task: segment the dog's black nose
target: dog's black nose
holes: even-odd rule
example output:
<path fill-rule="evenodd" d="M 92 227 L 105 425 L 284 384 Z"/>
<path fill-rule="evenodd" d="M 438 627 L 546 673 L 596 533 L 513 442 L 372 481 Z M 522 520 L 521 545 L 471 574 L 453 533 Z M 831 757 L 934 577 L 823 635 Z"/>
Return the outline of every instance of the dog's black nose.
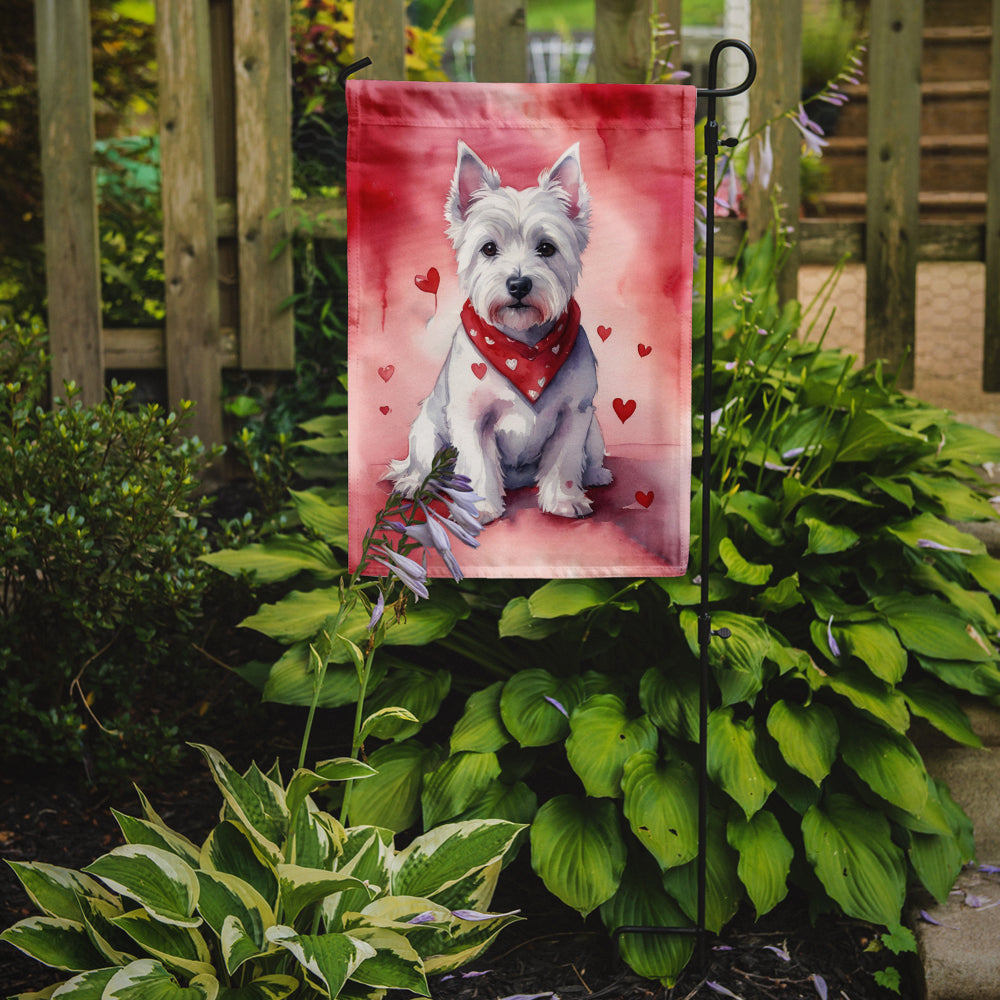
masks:
<path fill-rule="evenodd" d="M 506 284 L 507 289 L 510 295 L 519 301 L 529 294 L 532 288 L 532 282 L 530 277 L 519 276 L 508 278 Z"/>

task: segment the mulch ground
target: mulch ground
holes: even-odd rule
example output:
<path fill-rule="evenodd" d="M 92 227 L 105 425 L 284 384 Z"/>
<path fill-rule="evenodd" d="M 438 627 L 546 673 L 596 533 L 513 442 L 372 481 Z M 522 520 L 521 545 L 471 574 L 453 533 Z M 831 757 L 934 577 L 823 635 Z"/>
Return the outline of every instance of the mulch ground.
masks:
<path fill-rule="evenodd" d="M 903 972 L 902 997 L 919 994 L 902 962 L 883 952 L 867 950 L 873 939 L 872 929 L 854 921 L 824 918 L 814 928 L 801 901 L 789 901 L 756 925 L 749 914 L 740 914 L 722 936 L 705 940 L 705 968 L 690 967 L 672 990 L 636 976 L 618 960 L 595 915 L 585 922 L 545 892 L 523 855 L 504 872 L 493 907 L 501 911 L 520 908 L 525 920 L 503 931 L 490 950 L 470 967 L 448 978 L 431 977 L 434 1000 L 497 1000 L 504 997 L 635 1000 L 686 1000 L 732 996 L 753 1000 L 829 997 L 834 1000 L 886 1000 L 893 995 L 875 984 L 873 973 L 893 964 Z M 0 779 L 0 859 L 36 860 L 78 869 L 123 841 L 110 809 L 140 814 L 135 795 L 126 791 L 110 796 L 89 789 L 67 776 L 7 775 Z M 192 766 L 148 793 L 154 806 L 168 824 L 198 841 L 214 824 L 220 800 L 201 758 L 192 751 Z M 63 978 L 8 945 L 0 943 L 0 996 L 38 989 Z M 0 927 L 8 926 L 34 912 L 8 866 L 0 865 Z M 236 764 L 241 758 L 238 745 L 219 744 Z"/>

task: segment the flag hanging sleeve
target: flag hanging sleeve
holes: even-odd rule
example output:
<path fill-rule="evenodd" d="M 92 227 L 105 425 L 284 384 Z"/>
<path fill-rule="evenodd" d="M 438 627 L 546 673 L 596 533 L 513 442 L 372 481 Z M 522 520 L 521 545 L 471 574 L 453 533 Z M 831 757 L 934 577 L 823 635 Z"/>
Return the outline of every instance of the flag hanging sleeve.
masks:
<path fill-rule="evenodd" d="M 427 475 L 434 455 L 447 444 L 458 449 L 457 470 L 472 481 L 480 523 L 479 547 L 460 553 L 467 577 L 671 576 L 687 572 L 691 478 L 691 319 L 694 211 L 694 87 L 668 86 L 397 83 L 353 80 L 348 84 L 349 436 L 350 561 L 356 566 L 365 530 L 392 490 L 411 495 Z M 448 573 L 432 551 L 428 573 Z"/>

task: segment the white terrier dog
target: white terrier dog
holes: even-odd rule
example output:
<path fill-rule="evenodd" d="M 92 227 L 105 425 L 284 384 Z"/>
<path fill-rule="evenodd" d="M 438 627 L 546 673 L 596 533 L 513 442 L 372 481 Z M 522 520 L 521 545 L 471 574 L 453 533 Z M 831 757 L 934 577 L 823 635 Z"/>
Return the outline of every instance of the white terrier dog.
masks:
<path fill-rule="evenodd" d="M 590 196 L 583 179 L 578 143 L 565 152 L 550 170 L 541 172 L 537 186 L 520 190 L 501 186 L 500 176 L 460 140 L 455 173 L 445 206 L 447 233 L 455 249 L 461 288 L 468 296 L 451 348 L 434 386 L 410 428 L 408 459 L 391 461 L 389 477 L 400 492 L 411 496 L 429 471 L 434 454 L 448 443 L 459 450 L 456 471 L 469 477 L 473 488 L 484 500 L 478 506 L 484 524 L 503 515 L 505 491 L 537 484 L 540 510 L 569 518 L 589 515 L 592 505 L 583 488 L 610 484 L 613 475 L 604 467 L 605 445 L 592 405 L 597 387 L 596 360 L 579 320 L 579 309 L 572 297 L 581 273 L 581 257 L 589 236 Z"/>

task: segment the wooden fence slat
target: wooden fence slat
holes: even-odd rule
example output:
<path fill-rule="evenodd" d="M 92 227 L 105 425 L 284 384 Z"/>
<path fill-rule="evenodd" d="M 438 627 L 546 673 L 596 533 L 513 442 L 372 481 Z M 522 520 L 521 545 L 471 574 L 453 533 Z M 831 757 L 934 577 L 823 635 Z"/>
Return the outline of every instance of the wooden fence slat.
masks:
<path fill-rule="evenodd" d="M 406 79 L 405 60 L 405 29 L 406 23 L 405 0 L 362 0 L 355 5 L 355 54 L 358 59 L 366 56 L 372 59 L 373 65 L 359 72 L 358 77 L 385 80 L 402 80 Z"/>
<path fill-rule="evenodd" d="M 44 221 L 48 308 L 49 346 L 52 357 L 51 382 L 53 395 L 63 395 L 63 381 L 75 381 L 81 390 L 80 400 L 87 405 L 98 403 L 104 395 L 101 319 L 100 280 L 93 123 L 91 38 L 88 0 L 35 0 L 42 167 L 44 183 Z"/>
<path fill-rule="evenodd" d="M 886 359 L 893 371 L 900 369 L 899 387 L 913 387 L 915 364 L 916 294 L 916 268 L 918 247 L 922 29 L 924 4 L 907 0 L 871 0 L 870 23 L 866 238 L 866 307 L 865 360 Z"/>
<path fill-rule="evenodd" d="M 223 439 L 220 380 L 218 262 L 216 219 L 209 15 L 207 0 L 158 0 L 156 29 L 159 82 L 162 192 L 164 224 L 164 265 L 166 280 L 166 354 L 169 403 L 185 399 L 198 402 L 191 430 L 205 442 L 218 443 Z"/>
<path fill-rule="evenodd" d="M 475 40 L 475 79 L 479 82 L 524 82 L 527 78 L 527 38 L 524 0 L 474 0 Z"/>
<path fill-rule="evenodd" d="M 290 8 L 287 0 L 246 0 L 233 5 L 233 26 L 236 103 L 237 197 L 240 301 L 239 324 L 240 365 L 245 369 L 293 369 L 295 362 L 293 312 L 282 305 L 294 291 L 288 208 L 291 201 L 292 152 L 289 124 L 291 112 L 290 38 Z M 275 250 L 284 242 L 284 248 L 275 256 Z"/>
<path fill-rule="evenodd" d="M 983 390 L 990 392 L 1000 391 L 1000 0 L 992 0 L 992 37 L 990 55 L 990 86 L 987 199 L 985 258 L 986 265 L 985 318 L 983 364 Z"/>
<path fill-rule="evenodd" d="M 797 106 L 801 97 L 801 62 L 802 4 L 797 0 L 760 0 L 751 6 L 751 39 L 758 65 L 762 68 L 749 92 L 750 130 L 754 132 L 772 119 Z M 777 277 L 779 299 L 786 301 L 796 298 L 800 257 L 798 239 L 798 207 L 800 203 L 800 161 L 802 137 L 793 123 L 787 120 L 777 120 L 771 130 L 774 166 L 768 187 L 763 189 L 758 178 L 748 191 L 746 201 L 750 239 L 760 239 L 774 221 L 774 202 L 780 205 L 781 225 L 794 228 L 794 242 Z M 729 133 L 734 134 L 740 123 L 730 123 Z"/>
<path fill-rule="evenodd" d="M 651 0 L 595 0 L 594 56 L 597 82 L 637 84 L 645 83 L 649 69 Z"/>

